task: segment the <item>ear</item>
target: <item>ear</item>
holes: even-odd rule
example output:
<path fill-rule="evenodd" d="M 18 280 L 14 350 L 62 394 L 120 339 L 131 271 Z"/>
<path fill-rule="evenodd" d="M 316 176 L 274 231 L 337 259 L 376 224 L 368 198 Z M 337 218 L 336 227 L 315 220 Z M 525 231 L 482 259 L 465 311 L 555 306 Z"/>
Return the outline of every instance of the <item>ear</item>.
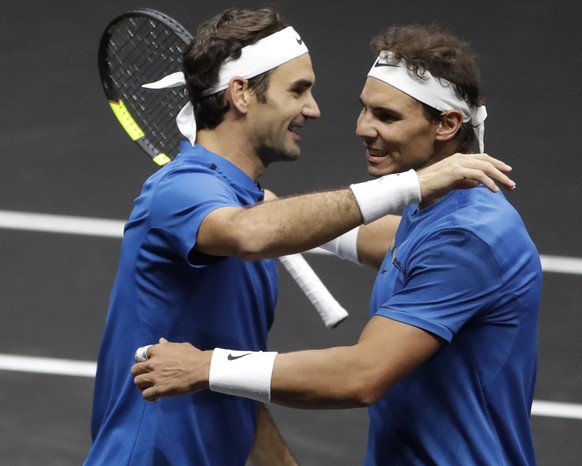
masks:
<path fill-rule="evenodd" d="M 443 113 L 441 120 L 438 125 L 436 133 L 436 139 L 442 141 L 447 141 L 453 138 L 462 126 L 463 122 L 463 118 L 462 114 L 459 110 L 453 109 L 454 110 L 447 111 Z"/>
<path fill-rule="evenodd" d="M 230 79 L 228 89 L 228 93 L 231 103 L 235 109 L 241 113 L 245 113 L 247 112 L 250 96 L 252 94 L 248 86 L 248 80 L 238 76 L 236 76 Z"/>

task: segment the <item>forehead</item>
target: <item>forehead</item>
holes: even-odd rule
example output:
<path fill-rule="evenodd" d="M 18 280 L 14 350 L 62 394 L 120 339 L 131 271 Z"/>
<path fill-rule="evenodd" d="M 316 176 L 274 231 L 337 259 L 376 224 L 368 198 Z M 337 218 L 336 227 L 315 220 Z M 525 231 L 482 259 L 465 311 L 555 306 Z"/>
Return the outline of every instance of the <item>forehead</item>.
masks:
<path fill-rule="evenodd" d="M 368 77 L 360 96 L 363 104 L 371 107 L 386 108 L 398 111 L 404 113 L 414 112 L 422 109 L 422 104 L 417 100 L 398 89 L 374 77 Z"/>
<path fill-rule="evenodd" d="M 285 63 L 272 70 L 270 81 L 271 86 L 278 85 L 287 85 L 299 81 L 311 82 L 311 86 L 315 81 L 315 75 L 309 53 L 306 53 Z"/>

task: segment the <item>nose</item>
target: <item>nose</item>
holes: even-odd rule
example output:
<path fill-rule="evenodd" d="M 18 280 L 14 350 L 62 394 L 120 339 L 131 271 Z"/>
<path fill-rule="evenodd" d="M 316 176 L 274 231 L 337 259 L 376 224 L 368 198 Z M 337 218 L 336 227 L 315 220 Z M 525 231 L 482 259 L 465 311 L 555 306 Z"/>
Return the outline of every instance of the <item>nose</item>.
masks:
<path fill-rule="evenodd" d="M 377 133 L 372 123 L 371 117 L 367 116 L 366 112 L 362 111 L 359 115 L 357 120 L 356 127 L 356 135 L 361 138 L 371 138 L 376 137 Z"/>
<path fill-rule="evenodd" d="M 309 98 L 303 108 L 302 113 L 306 118 L 312 119 L 316 119 L 320 118 L 321 114 L 319 107 L 313 95 L 310 94 Z"/>

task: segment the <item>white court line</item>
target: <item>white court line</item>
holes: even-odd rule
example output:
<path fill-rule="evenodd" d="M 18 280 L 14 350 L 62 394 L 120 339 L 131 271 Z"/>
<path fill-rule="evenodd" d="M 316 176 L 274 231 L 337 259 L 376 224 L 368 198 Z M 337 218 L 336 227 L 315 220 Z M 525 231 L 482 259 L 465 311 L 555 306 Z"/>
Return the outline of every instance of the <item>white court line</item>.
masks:
<path fill-rule="evenodd" d="M 30 213 L 0 210 L 0 228 L 57 233 L 119 238 L 123 237 L 124 221 L 107 219 Z M 540 255 L 542 268 L 546 272 L 550 272 L 582 275 L 582 259 L 578 258 L 544 255 Z M 306 252 L 317 254 L 331 254 L 319 248 L 316 248 Z"/>
<path fill-rule="evenodd" d="M 542 269 L 547 272 L 552 272 L 574 274 L 582 274 L 582 259 L 568 257 L 564 257 L 544 255 L 540 255 L 542 265 Z"/>
<path fill-rule="evenodd" d="M 575 419 L 582 419 L 582 404 L 563 403 L 544 401 L 534 400 L 532 407 L 532 415 L 541 416 L 562 418 Z"/>
<path fill-rule="evenodd" d="M 96 371 L 96 363 L 88 361 L 80 361 L 39 357 L 20 356 L 4 354 L 0 354 L 0 370 L 35 373 L 84 377 L 95 377 Z"/>
<path fill-rule="evenodd" d="M 116 220 L 56 215 L 18 212 L 0 210 L 0 228 L 58 233 L 119 238 L 123 237 L 123 230 L 125 222 Z"/>
<path fill-rule="evenodd" d="M 96 363 L 88 361 L 80 361 L 61 359 L 38 357 L 17 356 L 4 354 L 0 354 L 0 370 L 21 372 L 94 378 L 96 373 Z M 539 416 L 573 419 L 582 419 L 582 405 L 578 404 L 553 402 L 534 400 L 532 408 L 532 415 Z"/>

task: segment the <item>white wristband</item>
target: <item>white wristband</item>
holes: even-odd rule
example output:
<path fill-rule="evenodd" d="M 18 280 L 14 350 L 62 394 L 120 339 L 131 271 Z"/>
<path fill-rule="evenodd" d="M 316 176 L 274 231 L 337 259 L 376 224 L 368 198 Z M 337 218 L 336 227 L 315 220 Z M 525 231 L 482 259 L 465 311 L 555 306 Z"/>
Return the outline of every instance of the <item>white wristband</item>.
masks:
<path fill-rule="evenodd" d="M 209 387 L 211 391 L 254 399 L 266 403 L 270 403 L 271 379 L 277 352 L 266 352 L 238 351 L 216 348 L 213 352 L 210 365 L 209 378 Z"/>
<path fill-rule="evenodd" d="M 359 231 L 359 227 L 351 230 L 336 238 L 320 246 L 321 248 L 334 254 L 339 258 L 343 260 L 348 260 L 357 264 L 361 264 L 358 257 L 357 244 L 357 240 Z"/>
<path fill-rule="evenodd" d="M 371 181 L 349 185 L 355 197 L 362 215 L 365 224 L 368 224 L 377 219 L 389 214 L 401 214 L 403 210 L 407 205 L 421 202 L 421 194 L 420 187 L 417 175 L 414 170 L 401 173 L 388 175 Z"/>

